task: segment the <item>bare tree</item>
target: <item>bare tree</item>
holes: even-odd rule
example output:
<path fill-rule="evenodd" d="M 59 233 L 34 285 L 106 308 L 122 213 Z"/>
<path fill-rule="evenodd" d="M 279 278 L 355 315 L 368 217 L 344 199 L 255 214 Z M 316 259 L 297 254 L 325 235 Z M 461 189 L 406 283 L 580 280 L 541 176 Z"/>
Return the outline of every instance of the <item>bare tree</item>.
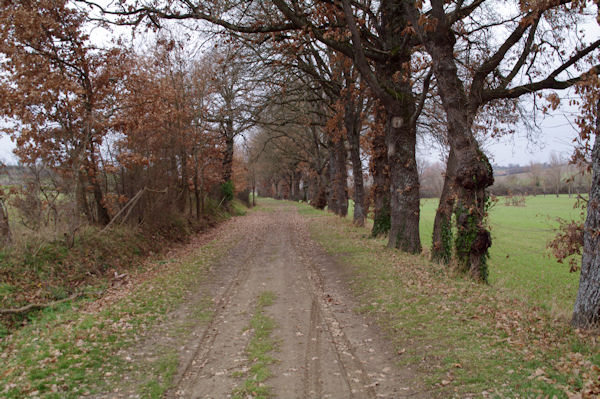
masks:
<path fill-rule="evenodd" d="M 565 165 L 565 161 L 563 157 L 559 154 L 553 151 L 550 156 L 549 163 L 549 167 L 546 171 L 546 175 L 549 183 L 553 189 L 557 197 L 559 196 L 562 184 L 563 170 Z"/>
<path fill-rule="evenodd" d="M 534 196 L 539 188 L 545 196 L 545 186 L 543 180 L 543 172 L 542 165 L 538 163 L 531 161 L 529 167 L 529 173 L 531 184 L 533 191 Z"/>

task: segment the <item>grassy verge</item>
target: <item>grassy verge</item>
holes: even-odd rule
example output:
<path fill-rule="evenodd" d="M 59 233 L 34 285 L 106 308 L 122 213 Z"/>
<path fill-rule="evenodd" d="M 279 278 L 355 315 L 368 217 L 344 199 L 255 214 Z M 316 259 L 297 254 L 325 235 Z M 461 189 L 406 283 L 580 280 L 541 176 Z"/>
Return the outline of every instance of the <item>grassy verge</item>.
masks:
<path fill-rule="evenodd" d="M 68 243 L 66 239 L 53 231 L 46 234 L 21 233 L 12 245 L 0 248 L 0 309 L 14 309 L 33 303 L 49 303 L 67 298 L 76 293 L 95 293 L 103 290 L 115 275 L 137 273 L 146 257 L 159 253 L 177 243 L 186 242 L 190 236 L 234 215 L 244 215 L 245 207 L 238 201 L 233 201 L 228 210 L 220 209 L 214 204 L 207 208 L 207 214 L 198 220 L 194 218 L 189 219 L 179 215 L 171 215 L 165 218 L 164 224 L 148 229 L 141 229 L 129 226 L 117 226 L 103 232 L 97 226 L 86 226 L 81 229 L 72 243 Z M 43 315 L 37 310 L 27 312 L 0 316 L 0 339 L 15 329 L 27 324 Z"/>
<path fill-rule="evenodd" d="M 176 354 L 157 347 L 153 359 L 146 362 L 136 361 L 127 355 L 165 320 L 167 315 L 186 299 L 187 293 L 207 278 L 209 265 L 213 264 L 242 238 L 235 235 L 194 249 L 182 259 L 163 259 L 155 262 L 150 268 L 154 273 L 126 296 L 96 311 L 85 311 L 87 300 L 82 300 L 72 304 L 65 303 L 56 308 L 44 310 L 27 325 L 0 341 L 0 397 L 19 398 L 27 396 L 50 398 L 73 398 L 110 391 L 119 386 L 139 385 L 139 392 L 145 397 L 160 397 L 169 384 L 176 367 Z M 205 301 L 196 308 L 197 319 L 207 319 L 210 309 L 210 301 Z M 169 334 L 176 337 L 178 333 L 184 333 L 186 320 L 170 325 Z M 127 376 L 146 375 L 150 369 L 151 380 L 126 380 Z"/>
<path fill-rule="evenodd" d="M 355 227 L 348 221 L 310 209 L 300 203 L 300 214 L 320 216 L 311 218 L 311 234 L 331 255 L 341 258 L 353 277 L 349 282 L 361 305 L 359 311 L 372 315 L 397 346 L 399 363 L 417 369 L 419 376 L 427 383 L 430 396 L 445 397 L 549 397 L 566 398 L 579 394 L 590 398 L 600 392 L 600 346 L 596 336 L 572 330 L 564 319 L 557 318 L 548 308 L 529 302 L 529 293 L 525 292 L 519 297 L 516 292 L 507 293 L 496 286 L 482 286 L 430 262 L 423 256 L 412 256 L 385 248 L 385 240 L 367 239 L 369 231 Z"/>
<path fill-rule="evenodd" d="M 237 372 L 236 376 L 245 378 L 244 382 L 233 391 L 233 398 L 237 399 L 241 399 L 249 397 L 256 398 L 267 398 L 271 397 L 271 390 L 264 382 L 272 375 L 268 367 L 276 361 L 269 353 L 276 349 L 276 342 L 272 339 L 271 334 L 275 327 L 275 321 L 265 314 L 265 307 L 270 306 L 276 297 L 275 293 L 268 291 L 261 293 L 258 298 L 256 308 L 249 327 L 253 333 L 253 335 L 247 346 L 246 351 L 249 361 L 249 368 L 244 372 Z"/>
<path fill-rule="evenodd" d="M 121 227 L 102 233 L 97 228 L 87 227 L 80 233 L 72 246 L 68 246 L 65 240 L 44 241 L 40 242 L 29 241 L 22 244 L 3 248 L 0 252 L 0 308 L 17 308 L 30 303 L 45 303 L 66 298 L 77 291 L 90 291 L 102 289 L 106 282 L 117 273 L 130 272 L 139 264 L 141 259 L 157 247 L 150 237 L 133 228 Z M 0 338 L 19 325 L 26 324 L 38 316 L 39 312 L 34 311 L 27 313 L 7 315 L 0 319 Z"/>

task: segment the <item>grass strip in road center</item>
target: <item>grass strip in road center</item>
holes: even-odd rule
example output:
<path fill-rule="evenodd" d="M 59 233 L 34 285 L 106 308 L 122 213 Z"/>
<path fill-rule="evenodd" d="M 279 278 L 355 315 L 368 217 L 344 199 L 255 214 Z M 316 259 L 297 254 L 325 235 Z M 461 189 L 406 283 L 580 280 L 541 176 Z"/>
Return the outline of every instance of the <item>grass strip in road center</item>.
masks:
<path fill-rule="evenodd" d="M 272 305 L 276 298 L 276 294 L 270 291 L 263 291 L 258 298 L 254 314 L 250 321 L 249 329 L 254 333 L 246 348 L 246 352 L 249 362 L 249 367 L 246 371 L 234 373 L 234 376 L 241 377 L 245 377 L 243 384 L 235 389 L 233 393 L 233 399 L 240 399 L 249 397 L 256 398 L 267 398 L 271 397 L 271 388 L 264 383 L 271 375 L 269 366 L 277 361 L 269 355 L 277 348 L 277 343 L 273 339 L 271 335 L 276 325 L 274 320 L 265 314 L 265 307 Z"/>

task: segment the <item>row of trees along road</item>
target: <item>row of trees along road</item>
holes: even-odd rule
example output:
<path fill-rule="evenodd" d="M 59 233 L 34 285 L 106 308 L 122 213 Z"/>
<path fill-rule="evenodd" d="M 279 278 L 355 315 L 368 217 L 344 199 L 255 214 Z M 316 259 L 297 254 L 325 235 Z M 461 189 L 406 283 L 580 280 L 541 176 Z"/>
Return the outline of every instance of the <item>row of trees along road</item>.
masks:
<path fill-rule="evenodd" d="M 233 159 L 233 137 L 249 127 L 247 111 L 239 104 L 249 85 L 228 60 L 237 48 L 224 45 L 194 59 L 188 56 L 186 48 L 166 32 L 155 36 L 147 48 L 137 48 L 117 40 L 100 46 L 92 44 L 88 33 L 94 27 L 89 23 L 89 14 L 69 1 L 3 2 L 0 9 L 0 126 L 18 144 L 15 152 L 21 164 L 28 168 L 21 189 L 3 193 L 1 216 L 3 241 L 11 241 L 6 205 L 18 208 L 15 218 L 34 231 L 43 227 L 56 237 L 65 237 L 72 244 L 78 230 L 89 223 L 102 228 L 110 224 L 128 222 L 161 229 L 181 215 L 188 216 L 191 222 L 206 215 L 205 199 L 221 200 L 221 188 L 236 177 L 236 172 L 244 172 L 242 163 Z M 236 188 L 243 191 L 246 182 L 241 173 L 237 173 Z"/>
<path fill-rule="evenodd" d="M 356 202 L 354 221 L 363 225 L 368 208 L 373 208 L 373 234 L 387 233 L 389 247 L 416 254 L 422 250 L 419 235 L 419 181 L 415 150 L 418 135 L 431 134 L 448 152 L 443 188 L 435 221 L 432 248 L 433 259 L 447 263 L 452 259 L 476 280 L 487 281 L 487 254 L 492 242 L 486 218 L 489 201 L 487 190 L 494 182 L 493 169 L 476 138 L 502 135 L 512 129 L 527 104 L 544 113 L 556 110 L 561 100 L 556 91 L 575 87 L 583 113 L 578 121 L 583 145 L 576 159 L 591 161 L 595 173 L 590 200 L 580 287 L 573 323 L 579 327 L 600 323 L 600 259 L 596 259 L 597 239 L 599 154 L 587 145 L 596 134 L 599 41 L 589 28 L 598 9 L 592 2 L 561 0 L 500 2 L 495 0 L 417 1 L 384 0 L 379 2 L 342 0 L 305 2 L 278 0 L 256 2 L 120 0 L 105 6 L 89 0 L 74 1 L 77 6 L 88 6 L 95 18 L 122 25 L 145 26 L 158 30 L 165 21 L 199 22 L 197 27 L 223 37 L 235 48 L 235 55 L 225 61 L 223 79 L 239 75 L 226 69 L 231 65 L 245 65 L 246 77 L 238 87 L 249 89 L 246 94 L 230 89 L 231 99 L 239 99 L 235 108 L 223 97 L 224 113 L 219 114 L 225 141 L 250 127 L 256 131 L 245 147 L 249 173 L 261 192 L 294 199 L 307 198 L 315 207 L 327 207 L 339 215 L 347 214 L 350 194 Z M 369 162 L 371 194 L 366 194 L 363 164 Z M 348 160 L 352 165 L 352 193 L 347 186 Z M 233 138 L 226 145 L 224 166 L 228 164 Z M 232 114 L 243 115 L 243 121 L 231 118 Z"/>

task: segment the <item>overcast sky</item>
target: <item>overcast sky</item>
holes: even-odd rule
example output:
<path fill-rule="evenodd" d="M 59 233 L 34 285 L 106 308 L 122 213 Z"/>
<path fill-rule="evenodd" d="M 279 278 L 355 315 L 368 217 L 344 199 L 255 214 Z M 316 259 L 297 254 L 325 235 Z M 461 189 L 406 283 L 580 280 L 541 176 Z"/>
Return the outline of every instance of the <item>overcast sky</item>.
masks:
<path fill-rule="evenodd" d="M 539 131 L 532 134 L 527 132 L 526 128 L 518 128 L 516 134 L 495 140 L 490 139 L 483 145 L 489 155 L 493 164 L 498 165 L 518 164 L 525 165 L 533 161 L 542 163 L 548 161 L 553 152 L 560 154 L 565 158 L 569 157 L 573 150 L 573 141 L 577 136 L 577 131 L 573 120 L 578 112 L 577 108 L 565 106 L 560 108 L 551 115 L 546 116 L 544 120 L 538 123 Z M 130 31 L 126 28 L 120 27 L 111 33 L 102 28 L 91 28 L 91 39 L 97 46 L 107 42 L 107 38 L 113 37 L 117 34 L 122 37 L 126 37 Z M 13 164 L 18 161 L 12 151 L 16 147 L 9 137 L 0 137 L 0 161 Z M 439 161 L 441 157 L 438 150 L 432 149 L 430 144 L 420 144 L 418 151 L 419 156 L 433 162 Z M 591 19 L 591 23 L 585 24 L 586 36 L 595 37 L 600 36 L 600 30 L 597 23 Z M 135 43 L 142 47 L 148 42 L 141 35 L 136 35 Z M 564 96 L 572 95 L 568 91 L 558 94 Z M 200 43 L 196 50 L 200 52 L 204 44 Z M 204 42 L 195 38 L 194 42 Z M 104 0 L 99 3 L 107 2 Z"/>
<path fill-rule="evenodd" d="M 547 118 L 541 123 L 541 131 L 535 140 L 529 140 L 525 132 L 521 131 L 512 136 L 496 140 L 491 140 L 485 146 L 487 153 L 491 155 L 493 164 L 498 165 L 518 164 L 525 165 L 531 161 L 542 162 L 548 161 L 551 153 L 556 152 L 567 158 L 571 155 L 573 148 L 573 139 L 577 137 L 577 132 L 569 122 L 565 115 L 558 114 Z M 13 164 L 18 162 L 12 151 L 16 145 L 7 137 L 1 137 L 0 142 L 0 160 Z M 432 162 L 436 162 L 441 158 L 437 150 L 429 150 L 424 145 L 419 150 L 419 154 Z"/>

